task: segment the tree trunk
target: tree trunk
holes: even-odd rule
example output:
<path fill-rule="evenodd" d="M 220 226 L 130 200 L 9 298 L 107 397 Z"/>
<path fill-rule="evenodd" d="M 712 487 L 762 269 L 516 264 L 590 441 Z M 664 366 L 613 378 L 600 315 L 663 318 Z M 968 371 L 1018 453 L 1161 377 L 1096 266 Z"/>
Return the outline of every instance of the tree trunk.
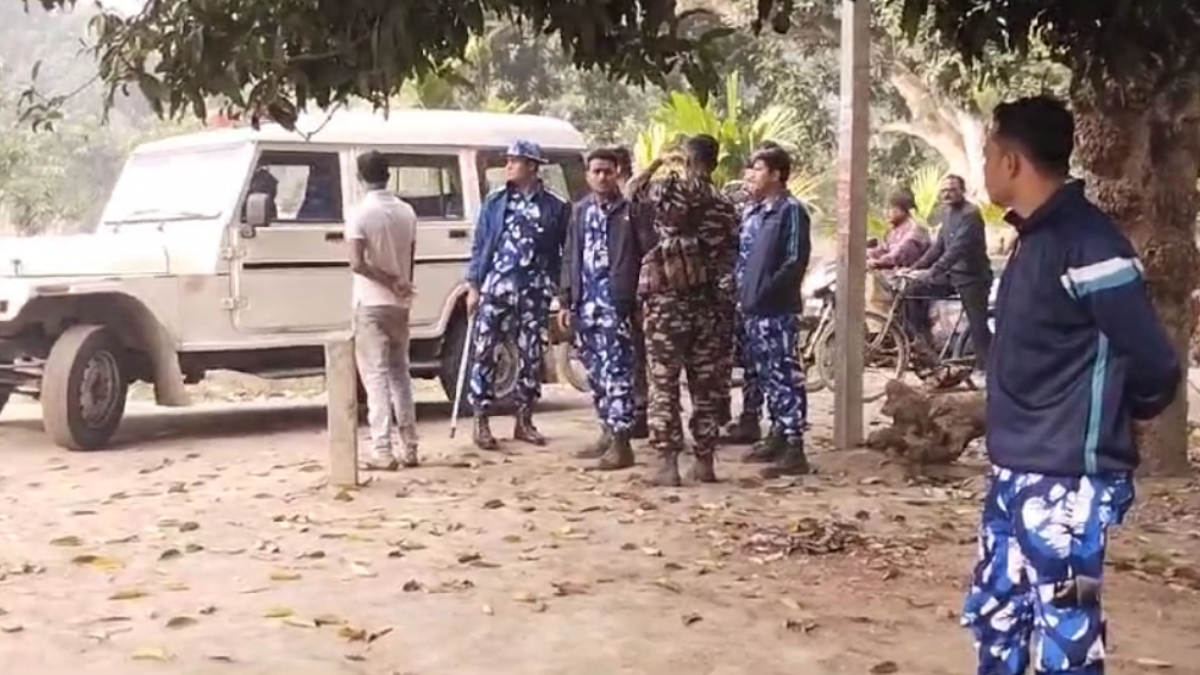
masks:
<path fill-rule="evenodd" d="M 1182 365 L 1187 366 L 1189 340 L 1196 320 L 1189 299 L 1199 280 L 1200 255 L 1194 243 L 1198 202 L 1196 184 L 1200 168 L 1200 83 L 1191 78 L 1174 78 L 1170 90 L 1147 91 L 1142 82 L 1112 82 L 1101 91 L 1080 87 L 1072 94 L 1076 116 L 1077 160 L 1083 170 L 1091 199 L 1112 216 L 1134 244 L 1142 260 L 1151 295 Z M 1136 434 L 1143 461 L 1142 473 L 1158 475 L 1179 475 L 1189 472 L 1187 409 L 1188 387 L 1181 381 L 1176 402 L 1158 418 L 1137 427 Z"/>

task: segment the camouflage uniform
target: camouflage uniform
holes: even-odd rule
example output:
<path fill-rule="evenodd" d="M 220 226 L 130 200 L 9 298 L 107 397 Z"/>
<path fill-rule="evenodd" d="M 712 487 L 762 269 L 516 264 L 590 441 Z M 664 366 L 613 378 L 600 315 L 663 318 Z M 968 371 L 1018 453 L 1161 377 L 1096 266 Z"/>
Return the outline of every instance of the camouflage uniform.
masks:
<path fill-rule="evenodd" d="M 733 292 L 733 267 L 737 251 L 737 216 L 733 205 L 708 181 L 673 173 L 646 186 L 643 218 L 650 219 L 657 242 L 644 259 L 639 282 L 639 294 L 642 298 L 648 369 L 650 442 L 662 462 L 652 481 L 656 485 L 679 486 L 678 455 L 684 448 L 680 393 L 681 374 L 686 373 L 693 410 L 689 425 L 695 442 L 693 475 L 698 481 L 715 481 L 712 462 L 720 427 L 719 408 L 727 382 L 724 369 L 730 349 L 722 322 L 728 323 L 719 301 Z"/>

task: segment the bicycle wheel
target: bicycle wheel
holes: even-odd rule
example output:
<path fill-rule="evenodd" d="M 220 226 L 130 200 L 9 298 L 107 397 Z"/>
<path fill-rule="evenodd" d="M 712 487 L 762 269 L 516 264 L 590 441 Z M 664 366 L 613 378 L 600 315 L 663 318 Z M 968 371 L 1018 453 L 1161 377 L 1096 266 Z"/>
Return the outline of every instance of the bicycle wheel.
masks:
<path fill-rule="evenodd" d="M 876 312 L 866 311 L 865 315 L 863 369 L 863 400 L 868 403 L 884 396 L 887 381 L 902 378 L 907 369 L 909 357 L 909 343 L 898 322 L 889 323 L 886 317 Z M 815 359 L 818 378 L 832 391 L 836 391 L 836 380 L 834 375 L 835 341 L 835 331 L 831 327 L 817 345 Z"/>

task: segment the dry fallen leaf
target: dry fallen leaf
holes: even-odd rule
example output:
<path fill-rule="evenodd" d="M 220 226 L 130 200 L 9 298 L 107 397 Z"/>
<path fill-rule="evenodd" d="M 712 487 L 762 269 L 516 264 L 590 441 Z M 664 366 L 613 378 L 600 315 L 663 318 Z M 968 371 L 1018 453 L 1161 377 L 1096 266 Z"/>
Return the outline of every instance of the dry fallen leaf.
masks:
<path fill-rule="evenodd" d="M 306 619 L 293 616 L 283 617 L 283 623 L 291 626 L 303 628 L 313 628 L 317 627 L 316 622 L 311 619 Z"/>
<path fill-rule="evenodd" d="M 342 638 L 352 642 L 359 641 L 366 641 L 368 634 L 366 630 L 347 625 L 345 625 L 338 630 L 337 635 Z"/>
<path fill-rule="evenodd" d="M 187 616 L 176 616 L 169 619 L 166 623 L 166 627 L 170 629 L 177 629 L 184 628 L 196 625 L 199 622 L 194 618 Z"/>
<path fill-rule="evenodd" d="M 690 626 L 694 624 L 703 620 L 702 616 L 696 613 L 687 613 L 682 616 L 681 619 L 684 626 Z"/>
<path fill-rule="evenodd" d="M 174 657 L 163 649 L 158 647 L 143 647 L 134 651 L 131 658 L 137 660 L 170 661 Z"/>
<path fill-rule="evenodd" d="M 780 602 L 786 607 L 793 610 L 801 610 L 801 605 L 797 601 L 788 597 L 780 598 Z"/>
<path fill-rule="evenodd" d="M 146 592 L 137 588 L 126 589 L 118 590 L 109 597 L 110 600 L 130 600 L 137 599 L 147 596 Z"/>
<path fill-rule="evenodd" d="M 189 532 L 198 530 L 201 526 L 199 524 L 193 521 L 187 521 L 180 524 L 179 529 L 180 532 Z"/>
<path fill-rule="evenodd" d="M 1136 664 L 1143 667 L 1161 669 L 1170 669 L 1174 667 L 1172 663 L 1152 658 L 1138 658 L 1133 661 Z"/>
<path fill-rule="evenodd" d="M 182 556 L 182 552 L 174 548 L 164 550 L 160 555 L 159 558 L 160 561 L 165 561 L 174 559 L 178 558 Z"/>
<path fill-rule="evenodd" d="M 314 623 L 318 626 L 325 626 L 327 625 L 332 626 L 336 625 L 338 626 L 346 624 L 346 620 L 334 614 L 323 614 L 313 618 Z"/>
<path fill-rule="evenodd" d="M 90 567 L 102 571 L 114 571 L 123 567 L 123 563 L 115 558 L 93 554 L 83 554 L 73 558 L 71 562 L 77 565 Z"/>
<path fill-rule="evenodd" d="M 531 603 L 537 602 L 538 598 L 535 594 L 525 591 L 519 592 L 513 595 L 513 600 L 518 602 Z"/>
<path fill-rule="evenodd" d="M 270 579 L 273 581 L 292 581 L 301 579 L 301 574 L 297 572 L 289 570 L 275 570 L 270 573 Z"/>
<path fill-rule="evenodd" d="M 24 625 L 17 623 L 7 623 L 3 624 L 0 624 L 0 632 L 11 634 L 18 633 L 24 631 Z"/>
<path fill-rule="evenodd" d="M 372 570 L 364 564 L 357 562 L 351 562 L 349 566 L 353 574 L 360 577 L 371 578 L 377 576 L 377 572 Z"/>
<path fill-rule="evenodd" d="M 871 667 L 869 672 L 873 675 L 891 675 L 899 671 L 898 665 L 892 661 L 882 661 Z"/>
<path fill-rule="evenodd" d="M 70 536 L 66 536 L 55 538 L 50 541 L 51 545 L 63 547 L 77 547 L 82 545 L 83 543 L 80 537 L 72 535 Z"/>
<path fill-rule="evenodd" d="M 294 610 L 289 607 L 281 607 L 273 607 L 268 609 L 264 614 L 264 618 L 285 618 L 294 615 Z"/>

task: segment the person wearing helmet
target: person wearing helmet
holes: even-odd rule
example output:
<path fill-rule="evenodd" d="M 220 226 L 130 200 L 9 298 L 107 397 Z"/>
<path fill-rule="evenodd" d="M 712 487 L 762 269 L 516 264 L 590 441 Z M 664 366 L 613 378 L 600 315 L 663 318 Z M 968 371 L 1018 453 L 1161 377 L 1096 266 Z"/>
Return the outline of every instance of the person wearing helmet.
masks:
<path fill-rule="evenodd" d="M 532 408 L 540 397 L 542 359 L 545 347 L 544 332 L 548 320 L 550 301 L 560 274 L 562 253 L 570 212 L 567 202 L 544 186 L 538 170 L 546 161 L 539 146 L 527 139 L 514 142 L 506 151 L 506 184 L 486 196 L 479 213 L 466 280 L 468 285 L 467 310 L 475 316 L 471 367 L 467 395 L 475 415 L 473 441 L 482 450 L 499 450 L 499 443 L 490 430 L 489 415 L 493 402 L 497 352 L 502 344 L 515 340 L 519 355 L 519 369 L 515 397 L 517 408 L 513 439 L 537 445 L 545 445 L 546 440 L 533 423 Z"/>

